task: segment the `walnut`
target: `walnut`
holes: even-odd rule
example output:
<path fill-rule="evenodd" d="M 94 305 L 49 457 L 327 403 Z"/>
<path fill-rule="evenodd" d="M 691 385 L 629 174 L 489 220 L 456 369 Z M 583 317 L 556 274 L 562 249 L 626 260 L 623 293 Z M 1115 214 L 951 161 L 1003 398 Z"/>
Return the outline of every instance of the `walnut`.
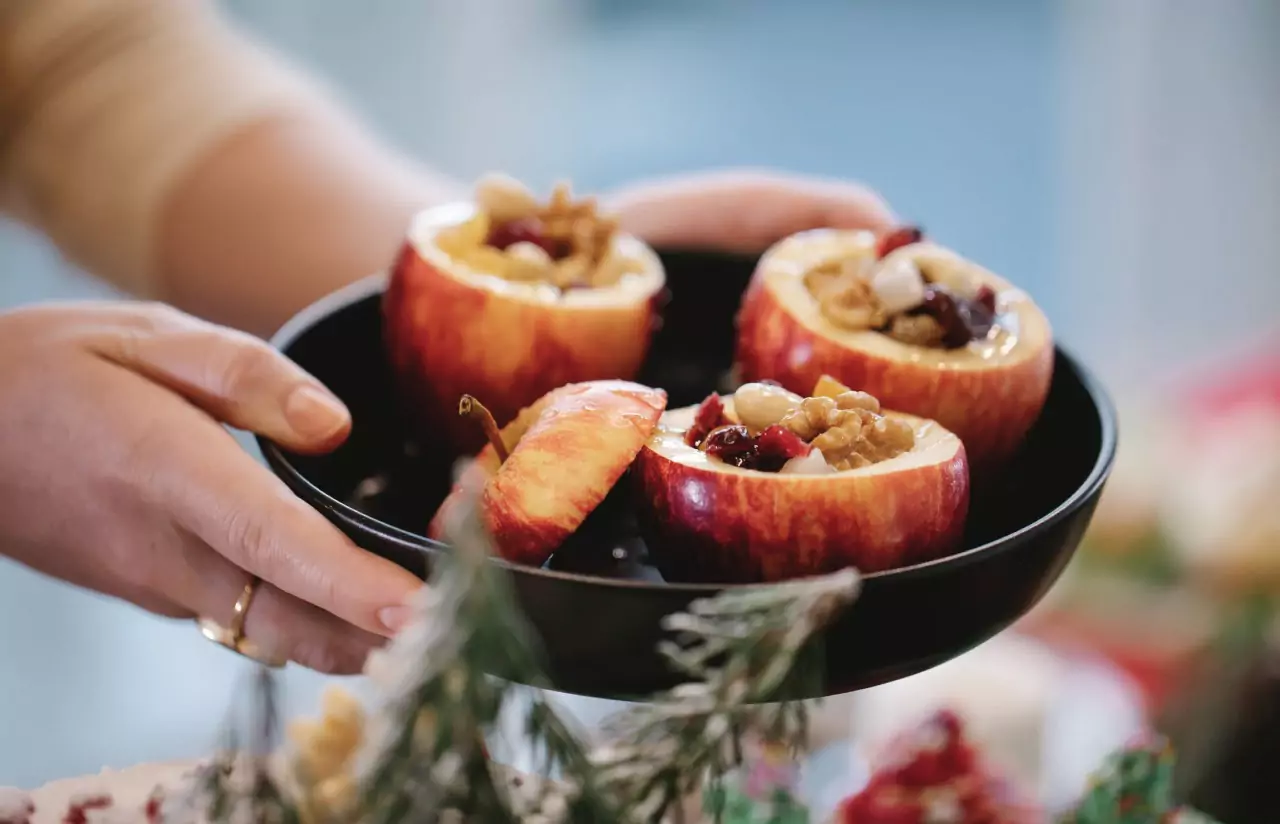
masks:
<path fill-rule="evenodd" d="M 779 423 L 806 441 L 810 441 L 827 430 L 834 423 L 832 416 L 839 411 L 835 399 L 822 397 L 811 397 L 803 400 L 796 409 L 783 416 Z"/>
<path fill-rule="evenodd" d="M 879 414 L 881 410 L 881 405 L 877 398 L 865 392 L 855 390 L 851 390 L 837 395 L 835 399 L 836 404 L 839 409 L 857 409 Z"/>
<path fill-rule="evenodd" d="M 830 465 L 839 470 L 857 468 L 888 460 L 910 450 L 914 444 L 914 431 L 904 422 L 880 416 L 866 410 L 852 409 L 839 412 L 842 417 L 837 424 L 812 441 L 812 445 L 823 453 Z"/>
<path fill-rule="evenodd" d="M 904 343 L 921 346 L 941 346 L 945 337 L 945 329 L 936 319 L 928 315 L 898 315 L 893 320 L 888 331 L 889 336 Z"/>
<path fill-rule="evenodd" d="M 563 289 L 587 285 L 592 262 L 586 255 L 576 253 L 554 263 L 550 279 L 553 284 Z"/>
<path fill-rule="evenodd" d="M 883 325 L 886 321 L 885 313 L 866 279 L 855 272 L 850 272 L 840 269 L 833 271 L 827 267 L 810 271 L 804 281 L 817 300 L 822 314 L 835 324 L 843 328 L 854 330 L 875 328 Z"/>
<path fill-rule="evenodd" d="M 822 452 L 830 465 L 839 470 L 856 468 L 887 460 L 910 450 L 914 444 L 914 432 L 908 424 L 882 416 L 878 400 L 864 392 L 850 391 L 833 398 L 819 397 L 807 398 L 792 412 L 783 417 L 781 424 Z"/>

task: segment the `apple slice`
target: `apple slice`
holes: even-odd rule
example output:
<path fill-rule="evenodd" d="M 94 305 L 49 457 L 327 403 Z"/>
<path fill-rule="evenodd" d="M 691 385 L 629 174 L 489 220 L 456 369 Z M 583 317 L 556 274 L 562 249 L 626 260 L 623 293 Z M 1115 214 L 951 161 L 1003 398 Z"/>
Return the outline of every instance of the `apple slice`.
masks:
<path fill-rule="evenodd" d="M 568 385 L 551 391 L 524 410 L 498 433 L 507 456 L 503 461 L 493 442 L 486 446 L 467 467 L 435 515 L 428 529 L 428 537 L 439 538 L 451 512 L 468 489 L 481 489 L 481 515 L 503 559 L 539 567 L 584 520 L 602 502 L 654 432 L 668 400 L 664 391 L 625 381 L 596 381 Z"/>
<path fill-rule="evenodd" d="M 969 502 L 969 479 L 965 449 L 959 439 L 937 423 L 901 413 L 887 412 L 884 416 L 909 425 L 915 440 L 907 452 L 859 468 L 840 470 L 799 466 L 814 455 L 792 459 L 798 472 L 772 472 L 734 466 L 689 443 L 700 441 L 709 404 L 667 411 L 656 433 L 639 453 L 633 473 L 639 486 L 641 524 L 653 559 L 669 579 L 721 583 L 769 582 L 827 572 L 851 566 L 867 573 L 946 556 L 960 546 Z M 724 421 L 740 420 L 732 397 L 722 398 Z M 730 434 L 739 427 L 725 426 L 719 430 Z M 706 441 L 717 439 L 714 429 Z M 778 428 L 770 426 L 760 437 Z"/>
<path fill-rule="evenodd" d="M 638 373 L 657 323 L 666 275 L 655 252 L 637 238 L 610 230 L 613 223 L 576 203 L 560 195 L 536 217 L 500 222 L 489 215 L 509 218 L 509 204 L 487 203 L 488 211 L 473 203 L 452 204 L 423 212 L 413 222 L 384 299 L 385 338 L 391 361 L 427 432 L 442 436 L 448 445 L 462 452 L 473 452 L 481 443 L 477 430 L 458 419 L 454 408 L 464 391 L 484 398 L 500 425 L 546 392 L 565 384 L 596 379 L 632 379 Z M 597 247 L 581 254 L 572 250 L 573 241 L 539 233 L 587 219 L 595 221 Z M 610 276 L 592 281 L 590 272 L 612 268 Z M 485 191 L 478 188 L 477 199 L 486 203 Z"/>
<path fill-rule="evenodd" d="M 824 372 L 879 399 L 887 407 L 935 420 L 960 436 L 976 469 L 1000 463 L 1014 452 L 1042 410 L 1050 382 L 1054 357 L 1052 333 L 1045 317 L 1027 295 L 996 275 L 934 244 L 918 241 L 919 233 L 896 232 L 879 239 L 868 231 L 816 230 L 793 235 L 772 247 L 762 258 L 746 292 L 738 318 L 737 358 L 744 381 L 775 380 L 794 392 L 806 392 Z M 920 272 L 954 294 L 981 295 L 994 307 L 994 326 L 977 339 L 946 345 L 911 344 L 876 329 L 890 322 L 884 308 L 900 310 L 920 300 Z M 826 313 L 806 282 L 806 275 L 833 261 L 861 269 L 870 288 L 880 289 L 885 301 L 867 314 L 866 328 L 855 329 Z"/>

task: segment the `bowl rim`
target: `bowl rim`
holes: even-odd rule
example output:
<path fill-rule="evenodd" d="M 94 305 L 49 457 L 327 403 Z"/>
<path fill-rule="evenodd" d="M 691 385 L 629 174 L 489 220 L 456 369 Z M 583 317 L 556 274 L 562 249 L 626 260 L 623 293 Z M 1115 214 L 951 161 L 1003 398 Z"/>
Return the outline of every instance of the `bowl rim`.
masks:
<path fill-rule="evenodd" d="M 1101 443 L 1097 459 L 1083 482 L 1071 495 L 1038 519 L 1010 533 L 955 554 L 894 569 L 860 574 L 866 585 L 881 580 L 903 581 L 985 561 L 992 556 L 1015 550 L 1030 537 L 1049 530 L 1098 494 L 1109 474 L 1115 459 L 1118 426 L 1115 405 L 1097 378 L 1055 340 L 1055 357 L 1069 364 L 1095 406 L 1101 429 Z M 448 551 L 448 545 L 382 521 L 330 495 L 304 475 L 277 444 L 262 435 L 254 436 L 270 468 L 293 488 L 305 490 L 305 501 L 314 507 L 331 510 L 346 521 L 410 549 L 432 553 Z M 270 339 L 271 345 L 286 354 L 289 347 L 312 328 L 331 315 L 383 292 L 390 278 L 386 271 L 358 280 L 315 301 L 287 321 Z M 510 572 L 570 582 L 632 590 L 652 590 L 692 596 L 709 595 L 731 588 L 752 587 L 760 584 L 724 583 L 675 583 L 607 578 L 581 573 L 526 566 L 495 558 L 494 562 Z"/>

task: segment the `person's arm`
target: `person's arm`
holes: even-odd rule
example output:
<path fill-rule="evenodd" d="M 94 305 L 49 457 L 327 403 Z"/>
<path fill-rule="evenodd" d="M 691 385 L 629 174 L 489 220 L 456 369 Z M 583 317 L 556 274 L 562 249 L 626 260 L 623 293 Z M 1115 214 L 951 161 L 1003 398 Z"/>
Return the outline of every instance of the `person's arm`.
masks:
<path fill-rule="evenodd" d="M 133 294 L 162 299 L 207 318 L 265 335 L 312 299 L 389 264 L 413 211 L 457 194 L 453 183 L 380 145 L 318 87 L 229 26 L 202 0 L 14 0 L 0 15 L 0 161 L 8 209 L 49 236 L 74 262 Z"/>

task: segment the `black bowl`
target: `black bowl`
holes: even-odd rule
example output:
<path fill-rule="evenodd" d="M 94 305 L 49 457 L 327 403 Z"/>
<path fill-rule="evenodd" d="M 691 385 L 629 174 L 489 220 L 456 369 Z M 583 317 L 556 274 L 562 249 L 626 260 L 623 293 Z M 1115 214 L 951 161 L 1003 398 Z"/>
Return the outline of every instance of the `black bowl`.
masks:
<path fill-rule="evenodd" d="M 858 602 L 825 632 L 825 678 L 813 694 L 838 694 L 908 676 L 957 656 L 1005 629 L 1041 598 L 1069 561 L 1091 517 L 1113 459 L 1116 441 L 1115 415 L 1102 388 L 1069 356 L 1059 349 L 1046 409 L 1011 466 L 974 498 L 966 531 L 965 551 L 944 559 L 867 576 Z M 355 424 L 350 440 L 330 456 L 310 457 L 287 453 L 271 442 L 259 441 L 269 466 L 297 493 L 362 546 L 425 577 L 431 558 L 448 547 L 424 538 L 425 527 L 451 482 L 451 460 L 418 447 L 383 351 L 380 297 L 386 281 L 375 277 L 322 300 L 291 321 L 274 339 L 281 349 L 326 384 L 351 408 Z M 665 582 L 649 564 L 625 496 L 610 496 L 543 569 L 508 565 L 521 604 L 544 642 L 548 672 L 558 690 L 613 699 L 641 696 L 679 681 L 653 649 L 662 636 L 659 619 L 718 589 L 715 585 Z M 674 251 L 663 256 L 673 297 L 640 381 L 667 389 L 672 407 L 696 403 L 723 381 L 732 360 L 736 306 L 754 265 L 754 259 Z"/>

